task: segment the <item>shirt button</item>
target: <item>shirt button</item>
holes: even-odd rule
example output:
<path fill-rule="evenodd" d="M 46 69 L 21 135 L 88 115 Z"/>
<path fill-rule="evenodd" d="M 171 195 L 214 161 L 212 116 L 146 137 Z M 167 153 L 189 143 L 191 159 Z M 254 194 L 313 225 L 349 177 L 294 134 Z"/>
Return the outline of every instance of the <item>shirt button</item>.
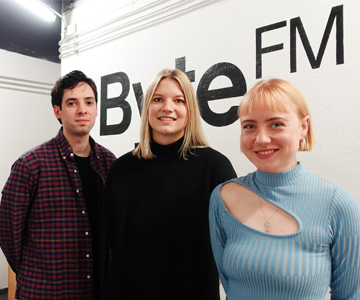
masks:
<path fill-rule="evenodd" d="M 78 188 L 76 191 L 76 193 L 79 193 L 80 192 Z"/>
<path fill-rule="evenodd" d="M 89 258 L 91 256 L 88 254 L 86 254 L 86 258 Z"/>
<path fill-rule="evenodd" d="M 70 153 L 70 156 L 73 157 L 75 155 L 72 153 Z"/>
<path fill-rule="evenodd" d="M 82 214 L 85 214 L 85 211 L 82 211 Z"/>
<path fill-rule="evenodd" d="M 85 235 L 89 235 L 89 232 L 85 232 Z"/>
<path fill-rule="evenodd" d="M 87 275 L 87 279 L 90 279 L 92 277 L 89 275 Z"/>
<path fill-rule="evenodd" d="M 77 170 L 75 168 L 74 173 L 77 173 Z"/>
<path fill-rule="evenodd" d="M 66 159 L 65 155 L 63 158 L 62 156 L 63 160 L 67 160 Z"/>

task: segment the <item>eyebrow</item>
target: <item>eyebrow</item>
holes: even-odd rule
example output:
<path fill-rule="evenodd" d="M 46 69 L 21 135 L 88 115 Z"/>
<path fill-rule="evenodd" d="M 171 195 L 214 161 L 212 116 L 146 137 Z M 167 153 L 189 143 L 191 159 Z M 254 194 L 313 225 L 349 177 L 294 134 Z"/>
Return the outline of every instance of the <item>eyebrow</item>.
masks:
<path fill-rule="evenodd" d="M 65 98 L 65 102 L 70 101 L 75 101 L 73 100 L 77 101 L 81 99 L 82 99 L 84 98 L 79 98 L 71 97 L 66 99 Z M 83 99 L 88 100 L 90 99 L 95 100 L 95 97 L 91 96 L 86 97 Z"/>
<path fill-rule="evenodd" d="M 265 122 L 270 122 L 280 120 L 287 121 L 287 119 L 283 117 L 275 117 L 267 119 L 266 118 Z M 246 119 L 240 123 L 243 124 L 244 122 L 248 122 L 257 123 L 257 121 L 252 119 Z"/>
<path fill-rule="evenodd" d="M 180 94 L 178 95 L 173 96 L 176 97 L 180 97 L 185 98 L 185 95 L 184 94 Z M 163 94 L 157 93 L 155 94 L 154 92 L 153 97 L 158 96 L 163 96 Z"/>

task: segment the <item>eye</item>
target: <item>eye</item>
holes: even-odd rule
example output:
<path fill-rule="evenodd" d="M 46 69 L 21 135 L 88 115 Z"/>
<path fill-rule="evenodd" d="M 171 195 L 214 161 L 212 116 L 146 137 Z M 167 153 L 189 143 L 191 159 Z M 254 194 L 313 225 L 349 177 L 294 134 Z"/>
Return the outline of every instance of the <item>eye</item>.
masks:
<path fill-rule="evenodd" d="M 156 102 L 160 102 L 163 100 L 160 98 L 154 98 L 153 101 Z"/>
<path fill-rule="evenodd" d="M 175 102 L 178 103 L 185 103 L 185 100 L 181 99 L 176 99 Z"/>
<path fill-rule="evenodd" d="M 276 123 L 271 124 L 271 127 L 276 128 L 284 126 L 284 124 L 280 122 L 276 122 Z"/>
<path fill-rule="evenodd" d="M 90 106 L 94 104 L 94 101 L 87 101 L 87 104 Z"/>
<path fill-rule="evenodd" d="M 75 104 L 75 102 L 71 101 L 67 102 L 67 105 L 70 106 L 74 106 Z"/>
<path fill-rule="evenodd" d="M 255 126 L 251 124 L 244 124 L 242 127 L 242 129 L 246 130 L 250 130 L 255 128 Z"/>

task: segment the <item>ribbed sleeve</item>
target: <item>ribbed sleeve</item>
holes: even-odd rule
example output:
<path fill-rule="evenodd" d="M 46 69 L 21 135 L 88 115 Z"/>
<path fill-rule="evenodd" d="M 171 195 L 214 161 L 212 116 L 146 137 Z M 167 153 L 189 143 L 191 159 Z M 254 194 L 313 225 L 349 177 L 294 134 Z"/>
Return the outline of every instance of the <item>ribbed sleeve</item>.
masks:
<path fill-rule="evenodd" d="M 333 269 L 331 283 L 331 294 L 334 299 L 360 299 L 360 242 L 359 237 L 360 231 L 359 218 L 359 209 L 357 204 L 353 201 L 349 201 L 352 197 L 348 191 L 338 187 L 335 190 L 330 212 L 329 224 L 333 238 L 333 242 L 331 246 L 332 265 Z"/>

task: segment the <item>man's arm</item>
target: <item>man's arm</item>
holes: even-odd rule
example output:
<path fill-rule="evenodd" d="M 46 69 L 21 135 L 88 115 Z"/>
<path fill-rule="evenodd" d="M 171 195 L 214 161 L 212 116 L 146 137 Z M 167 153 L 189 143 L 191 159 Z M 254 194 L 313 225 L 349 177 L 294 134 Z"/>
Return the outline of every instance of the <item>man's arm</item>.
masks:
<path fill-rule="evenodd" d="M 23 237 L 26 230 L 27 222 L 31 207 L 32 202 L 31 198 L 34 182 L 30 170 L 21 158 L 13 164 L 11 172 L 2 192 L 2 196 L 0 206 L 0 245 L 6 257 L 9 264 L 14 272 L 17 273 L 21 262 Z"/>

